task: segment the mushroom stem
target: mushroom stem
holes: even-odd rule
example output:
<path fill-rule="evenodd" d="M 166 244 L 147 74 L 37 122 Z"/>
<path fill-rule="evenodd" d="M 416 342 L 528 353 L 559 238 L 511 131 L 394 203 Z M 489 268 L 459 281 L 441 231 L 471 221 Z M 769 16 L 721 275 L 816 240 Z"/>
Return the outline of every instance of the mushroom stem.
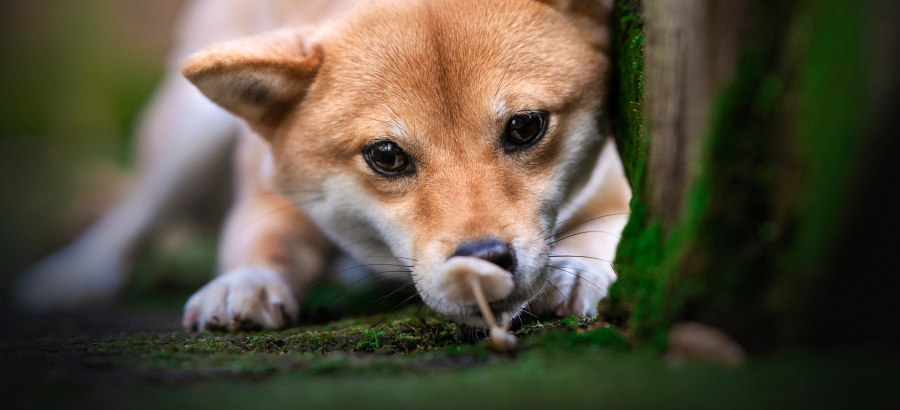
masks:
<path fill-rule="evenodd" d="M 489 327 L 496 327 L 497 325 L 496 319 L 490 308 L 487 300 L 484 294 L 480 281 L 476 278 L 472 277 L 470 280 L 470 284 L 477 303 L 486 322 L 488 323 Z"/>
<path fill-rule="evenodd" d="M 516 338 L 508 332 L 510 325 L 510 317 L 508 313 L 504 312 L 501 314 L 502 326 L 499 326 L 494 315 L 489 306 L 487 299 L 484 294 L 480 281 L 472 277 L 469 282 L 473 294 L 485 320 L 489 326 L 490 339 L 493 345 L 500 350 L 505 351 L 514 348 L 516 344 Z"/>

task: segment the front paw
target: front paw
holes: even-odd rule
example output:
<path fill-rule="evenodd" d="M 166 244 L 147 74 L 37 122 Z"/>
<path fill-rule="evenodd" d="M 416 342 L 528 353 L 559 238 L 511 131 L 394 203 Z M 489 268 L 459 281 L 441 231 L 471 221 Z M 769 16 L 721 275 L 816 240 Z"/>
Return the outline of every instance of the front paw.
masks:
<path fill-rule="evenodd" d="M 574 315 L 580 317 L 596 317 L 598 313 L 597 306 L 600 300 L 608 295 L 608 288 L 614 280 L 615 276 L 611 266 L 593 265 L 589 266 L 564 258 L 554 263 L 546 290 L 547 307 L 560 317 L 568 317 Z"/>
<path fill-rule="evenodd" d="M 194 294 L 186 303 L 183 318 L 185 328 L 193 330 L 224 330 L 230 332 L 241 330 L 280 329 L 295 322 L 300 311 L 293 290 L 280 274 L 270 269 L 259 267 L 243 267 L 225 273 L 217 277 Z"/>

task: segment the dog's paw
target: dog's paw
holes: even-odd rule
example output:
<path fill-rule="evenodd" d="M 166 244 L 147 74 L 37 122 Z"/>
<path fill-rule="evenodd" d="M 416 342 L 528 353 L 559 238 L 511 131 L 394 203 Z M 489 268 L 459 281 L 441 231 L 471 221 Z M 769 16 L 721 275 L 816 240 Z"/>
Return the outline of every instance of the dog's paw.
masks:
<path fill-rule="evenodd" d="M 112 304 L 126 282 L 125 277 L 126 263 L 112 247 L 98 245 L 92 241 L 84 240 L 74 243 L 58 251 L 29 269 L 18 278 L 12 289 L 12 300 L 19 309 L 33 313 L 64 312 L 90 306 L 100 306 Z"/>
<path fill-rule="evenodd" d="M 299 308 L 293 290 L 280 274 L 270 269 L 258 267 L 244 267 L 227 272 L 217 277 L 194 294 L 186 303 L 183 318 L 185 328 L 195 330 L 222 330 L 230 332 L 241 330 L 280 329 L 296 322 L 299 312 Z"/>
<path fill-rule="evenodd" d="M 607 296 L 609 286 L 615 277 L 611 267 L 603 266 L 593 266 L 587 267 L 582 264 L 564 258 L 555 262 L 546 291 L 546 298 L 547 308 L 560 317 L 576 316 L 581 317 L 594 317 L 598 315 L 597 306 L 600 300 Z"/>

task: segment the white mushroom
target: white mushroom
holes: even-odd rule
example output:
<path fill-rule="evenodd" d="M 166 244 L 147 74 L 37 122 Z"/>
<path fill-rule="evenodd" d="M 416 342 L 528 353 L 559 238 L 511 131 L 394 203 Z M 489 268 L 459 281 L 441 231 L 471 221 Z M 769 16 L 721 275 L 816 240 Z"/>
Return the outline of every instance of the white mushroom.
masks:
<path fill-rule="evenodd" d="M 458 256 L 449 259 L 442 268 L 440 285 L 443 292 L 443 297 L 452 301 L 470 301 L 474 299 L 489 327 L 489 333 L 492 344 L 500 350 L 510 350 L 516 345 L 516 338 L 508 332 L 510 324 L 510 317 L 506 312 L 502 314 L 502 326 L 497 323 L 495 315 L 490 309 L 489 302 L 505 298 L 514 290 L 514 284 L 511 274 L 504 269 L 490 262 L 478 258 Z"/>

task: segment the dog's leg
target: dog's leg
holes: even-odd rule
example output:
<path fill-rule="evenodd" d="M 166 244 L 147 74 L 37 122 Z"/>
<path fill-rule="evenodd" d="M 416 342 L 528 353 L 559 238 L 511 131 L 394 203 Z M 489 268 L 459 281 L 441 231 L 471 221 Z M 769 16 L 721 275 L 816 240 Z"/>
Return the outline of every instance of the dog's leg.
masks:
<path fill-rule="evenodd" d="M 608 288 L 617 279 L 611 263 L 614 259 L 621 232 L 627 222 L 631 192 L 614 144 L 610 140 L 604 149 L 593 178 L 599 178 L 594 188 L 594 194 L 569 221 L 557 230 L 557 235 L 551 239 L 550 276 L 544 294 L 531 305 L 536 311 L 551 311 L 560 316 L 576 315 L 582 317 L 597 316 L 597 303 L 607 295 Z"/>
<path fill-rule="evenodd" d="M 125 284 L 132 254 L 151 228 L 191 200 L 193 191 L 211 176 L 209 171 L 217 168 L 216 164 L 228 159 L 237 122 L 235 118 L 209 101 L 186 80 L 178 74 L 167 78 L 145 114 L 140 130 L 140 167 L 137 184 L 131 193 L 110 212 L 75 241 L 30 269 L 16 283 L 13 296 L 19 307 L 34 312 L 61 311 L 92 304 L 111 302 Z"/>
<path fill-rule="evenodd" d="M 232 331 L 257 328 L 278 329 L 296 322 L 299 313 L 298 296 L 325 270 L 333 246 L 302 211 L 278 194 L 265 188 L 260 173 L 268 149 L 262 139 L 247 132 L 242 136 L 237 153 L 237 177 L 238 193 L 224 230 L 220 250 L 220 275 L 198 291 L 190 298 L 185 307 L 183 321 L 185 328 L 204 329 L 218 329 Z"/>

